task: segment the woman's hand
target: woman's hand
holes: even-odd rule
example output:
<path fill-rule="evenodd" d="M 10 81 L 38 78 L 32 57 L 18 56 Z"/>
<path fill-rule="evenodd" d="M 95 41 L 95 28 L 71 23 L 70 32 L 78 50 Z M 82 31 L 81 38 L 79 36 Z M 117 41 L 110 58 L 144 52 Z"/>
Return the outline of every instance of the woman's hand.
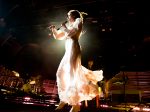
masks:
<path fill-rule="evenodd" d="M 48 28 L 51 30 L 55 29 L 55 25 L 52 25 Z"/>

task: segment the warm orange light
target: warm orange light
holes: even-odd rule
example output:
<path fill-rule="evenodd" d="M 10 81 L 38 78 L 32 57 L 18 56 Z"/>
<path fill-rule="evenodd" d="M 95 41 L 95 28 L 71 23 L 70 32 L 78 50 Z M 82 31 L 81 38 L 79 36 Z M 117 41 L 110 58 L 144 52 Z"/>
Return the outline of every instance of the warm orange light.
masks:
<path fill-rule="evenodd" d="M 19 77 L 19 73 L 15 71 L 12 71 L 16 77 Z"/>
<path fill-rule="evenodd" d="M 31 81 L 30 84 L 35 84 L 37 82 L 35 81 Z"/>

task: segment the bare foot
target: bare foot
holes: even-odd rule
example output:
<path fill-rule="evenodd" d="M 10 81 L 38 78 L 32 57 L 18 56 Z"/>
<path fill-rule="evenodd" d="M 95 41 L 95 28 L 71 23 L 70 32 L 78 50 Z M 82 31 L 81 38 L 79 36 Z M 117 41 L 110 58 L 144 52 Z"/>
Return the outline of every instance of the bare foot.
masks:
<path fill-rule="evenodd" d="M 80 112 L 80 105 L 73 105 L 70 111 L 68 112 Z"/>
<path fill-rule="evenodd" d="M 54 110 L 59 110 L 63 108 L 66 104 L 65 102 L 60 101 L 59 106 Z"/>

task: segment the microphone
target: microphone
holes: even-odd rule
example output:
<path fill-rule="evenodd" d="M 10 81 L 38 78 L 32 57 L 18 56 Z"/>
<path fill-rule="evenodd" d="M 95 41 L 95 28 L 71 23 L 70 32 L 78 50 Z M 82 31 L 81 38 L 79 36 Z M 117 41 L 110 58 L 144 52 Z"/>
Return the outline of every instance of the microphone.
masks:
<path fill-rule="evenodd" d="M 65 24 L 69 21 L 64 21 L 66 22 L 62 22 Z M 52 27 L 50 26 L 46 28 L 50 29 Z M 56 29 L 59 30 L 62 26 L 58 28 Z"/>
<path fill-rule="evenodd" d="M 65 24 L 69 21 L 64 21 L 66 22 L 62 22 Z M 59 30 L 62 26 L 58 28 L 56 29 Z"/>
<path fill-rule="evenodd" d="M 63 22 L 66 24 L 68 21 Z"/>
<path fill-rule="evenodd" d="M 50 37 L 53 35 L 50 33 L 47 35 Z M 52 27 L 50 26 L 46 28 L 50 29 Z M 68 21 L 65 21 L 64 24 L 68 23 Z M 56 29 L 59 30 L 62 26 L 58 28 Z"/>
<path fill-rule="evenodd" d="M 66 21 L 62 23 L 66 24 L 69 23 L 67 22 L 69 21 Z M 50 29 L 52 27 L 50 26 L 46 28 Z M 61 27 L 57 28 L 58 31 L 62 26 L 59 26 Z"/>

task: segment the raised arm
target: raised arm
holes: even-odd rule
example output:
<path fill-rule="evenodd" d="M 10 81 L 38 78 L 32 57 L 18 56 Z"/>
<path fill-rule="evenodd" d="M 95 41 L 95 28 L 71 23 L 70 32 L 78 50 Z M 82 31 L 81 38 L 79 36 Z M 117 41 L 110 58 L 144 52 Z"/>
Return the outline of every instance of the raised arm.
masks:
<path fill-rule="evenodd" d="M 61 31 L 62 30 L 57 30 L 53 24 L 50 28 L 55 39 L 62 40 L 65 38 L 65 32 Z"/>

